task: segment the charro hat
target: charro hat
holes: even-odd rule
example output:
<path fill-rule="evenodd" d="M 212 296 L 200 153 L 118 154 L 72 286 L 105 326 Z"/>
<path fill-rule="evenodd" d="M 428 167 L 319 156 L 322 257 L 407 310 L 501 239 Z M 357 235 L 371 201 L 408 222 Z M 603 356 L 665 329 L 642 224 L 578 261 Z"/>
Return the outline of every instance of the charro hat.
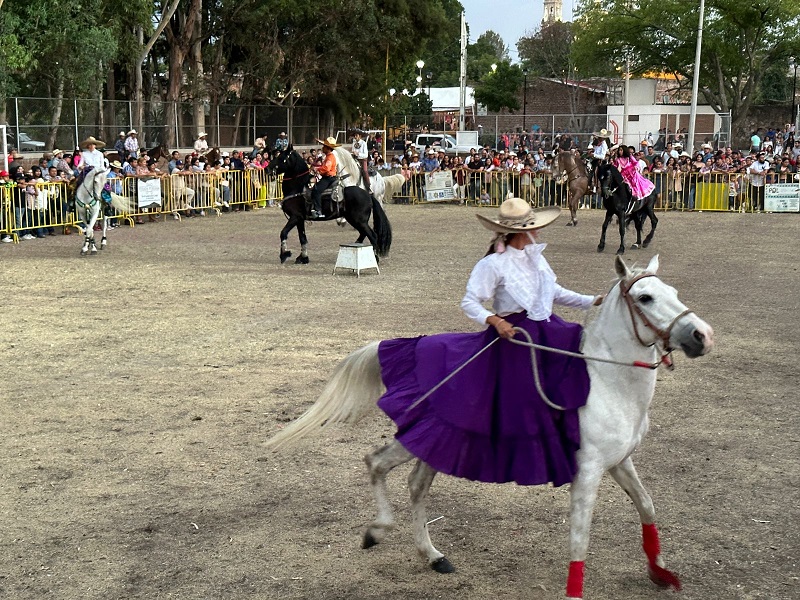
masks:
<path fill-rule="evenodd" d="M 200 131 L 198 134 L 198 138 L 207 137 L 207 133 L 204 131 Z"/>
<path fill-rule="evenodd" d="M 93 144 L 96 146 L 105 147 L 105 142 L 98 140 L 92 136 L 90 136 L 79 145 L 83 148 L 87 148 L 89 144 Z"/>
<path fill-rule="evenodd" d="M 332 149 L 340 146 L 340 144 L 336 143 L 336 139 L 332 136 L 328 136 L 325 140 L 316 139 L 317 142 L 325 147 L 328 147 Z"/>
<path fill-rule="evenodd" d="M 610 133 L 607 129 L 603 128 L 599 131 L 592 134 L 595 137 L 603 138 L 607 138 L 610 137 Z"/>
<path fill-rule="evenodd" d="M 491 231 L 498 233 L 513 233 L 540 229 L 550 224 L 559 216 L 561 208 L 554 206 L 536 209 L 532 209 L 528 202 L 520 198 L 510 197 L 501 204 L 497 218 L 491 219 L 480 214 L 476 215 L 482 225 Z"/>
<path fill-rule="evenodd" d="M 612 151 L 617 149 L 620 148 L 620 145 L 621 144 L 617 143 L 613 145 L 609 148 L 609 151 Z"/>
<path fill-rule="evenodd" d="M 132 129 L 128 131 L 127 135 L 137 135 L 137 131 L 134 129 Z"/>
<path fill-rule="evenodd" d="M 110 166 L 113 168 L 122 168 L 122 164 L 119 161 L 115 160 L 110 163 Z"/>
<path fill-rule="evenodd" d="M 121 137 L 125 137 L 126 135 L 125 131 L 120 131 L 118 135 Z"/>

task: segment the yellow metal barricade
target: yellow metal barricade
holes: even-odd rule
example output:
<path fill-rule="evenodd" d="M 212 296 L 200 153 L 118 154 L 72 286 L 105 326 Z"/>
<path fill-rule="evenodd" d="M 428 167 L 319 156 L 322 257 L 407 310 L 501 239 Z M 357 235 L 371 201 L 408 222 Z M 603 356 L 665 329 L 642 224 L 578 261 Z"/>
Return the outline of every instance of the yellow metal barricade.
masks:
<path fill-rule="evenodd" d="M 75 217 L 67 209 L 68 191 L 66 182 L 39 182 L 31 181 L 22 186 L 7 187 L 3 189 L 3 222 L 0 231 L 4 235 L 10 235 L 15 243 L 21 239 L 43 238 L 57 233 L 57 229 L 72 225 Z"/>

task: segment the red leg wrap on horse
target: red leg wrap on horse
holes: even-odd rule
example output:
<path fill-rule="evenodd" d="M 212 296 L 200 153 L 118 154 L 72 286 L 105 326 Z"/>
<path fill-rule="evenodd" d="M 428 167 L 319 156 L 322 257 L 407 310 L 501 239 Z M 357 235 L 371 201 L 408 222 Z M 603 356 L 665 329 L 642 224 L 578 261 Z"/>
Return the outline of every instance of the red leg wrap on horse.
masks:
<path fill-rule="evenodd" d="M 659 566 L 656 561 L 660 553 L 660 543 L 658 531 L 655 524 L 642 524 L 643 545 L 643 549 L 648 559 L 649 567 L 649 577 L 653 582 L 662 587 L 673 587 L 677 590 L 681 590 L 681 583 L 678 577 L 670 571 Z"/>
<path fill-rule="evenodd" d="M 583 592 L 584 570 L 585 563 L 582 561 L 572 561 L 569 566 L 569 570 L 566 591 L 567 597 L 576 598 L 583 598 Z"/>

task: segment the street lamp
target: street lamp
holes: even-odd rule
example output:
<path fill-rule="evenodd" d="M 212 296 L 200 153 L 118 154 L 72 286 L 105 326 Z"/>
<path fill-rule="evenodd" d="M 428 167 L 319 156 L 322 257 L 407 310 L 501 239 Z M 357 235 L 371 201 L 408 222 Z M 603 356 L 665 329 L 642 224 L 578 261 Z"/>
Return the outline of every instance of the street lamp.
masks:
<path fill-rule="evenodd" d="M 493 73 L 496 72 L 497 68 L 497 64 L 493 63 L 492 65 L 491 63 L 491 68 Z"/>
<path fill-rule="evenodd" d="M 419 59 L 416 63 L 419 73 L 416 79 L 419 85 L 418 86 L 421 93 L 422 90 L 422 85 L 421 87 L 422 77 L 422 70 L 425 64 L 423 60 Z"/>
<path fill-rule="evenodd" d="M 526 131 L 526 124 L 527 102 L 527 81 L 528 69 L 526 66 L 523 70 L 524 81 L 523 94 L 523 133 L 527 132 Z"/>
<path fill-rule="evenodd" d="M 791 115 L 790 122 L 794 124 L 797 120 L 796 109 L 796 87 L 797 77 L 798 63 L 796 57 L 790 57 L 789 65 L 794 69 L 793 77 L 792 98 L 792 102 Z"/>

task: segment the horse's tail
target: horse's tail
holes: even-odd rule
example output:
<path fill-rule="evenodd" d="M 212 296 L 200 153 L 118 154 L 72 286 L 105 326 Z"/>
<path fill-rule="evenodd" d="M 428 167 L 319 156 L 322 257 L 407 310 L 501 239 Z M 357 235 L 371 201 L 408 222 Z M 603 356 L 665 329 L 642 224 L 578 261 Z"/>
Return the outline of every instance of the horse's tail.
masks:
<path fill-rule="evenodd" d="M 378 200 L 373 196 L 371 196 L 372 200 L 373 216 L 373 228 L 375 232 L 377 244 L 375 250 L 377 256 L 384 257 L 388 255 L 391 246 L 392 238 L 392 230 L 387 216 Z"/>
<path fill-rule="evenodd" d="M 131 199 L 126 196 L 122 196 L 115 193 L 111 191 L 111 203 L 114 208 L 119 212 L 129 214 L 135 212 L 135 210 Z"/>
<path fill-rule="evenodd" d="M 378 342 L 373 342 L 352 353 L 339 364 L 317 400 L 306 412 L 267 441 L 266 446 L 273 449 L 292 444 L 312 433 L 317 433 L 335 423 L 355 423 L 372 409 L 383 391 L 380 364 L 378 358 Z"/>

